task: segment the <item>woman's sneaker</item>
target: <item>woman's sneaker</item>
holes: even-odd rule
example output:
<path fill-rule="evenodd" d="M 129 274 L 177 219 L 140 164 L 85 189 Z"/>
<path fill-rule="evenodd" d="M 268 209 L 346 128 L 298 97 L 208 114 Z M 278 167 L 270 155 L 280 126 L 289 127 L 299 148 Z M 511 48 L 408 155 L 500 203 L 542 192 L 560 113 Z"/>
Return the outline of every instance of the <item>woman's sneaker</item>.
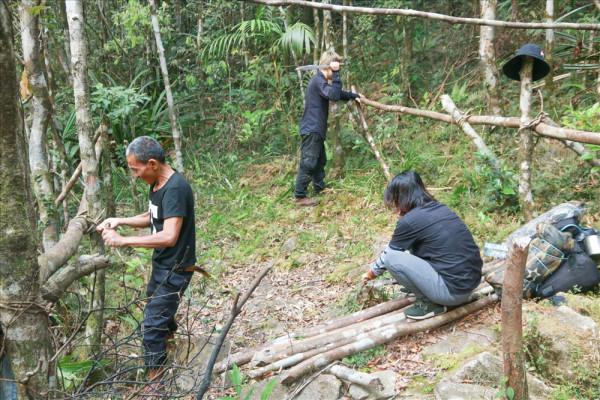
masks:
<path fill-rule="evenodd" d="M 436 304 L 426 299 L 418 299 L 412 306 L 405 311 L 405 317 L 415 320 L 421 320 L 425 319 L 430 318 L 443 313 L 447 311 L 446 307 L 442 305 Z"/>

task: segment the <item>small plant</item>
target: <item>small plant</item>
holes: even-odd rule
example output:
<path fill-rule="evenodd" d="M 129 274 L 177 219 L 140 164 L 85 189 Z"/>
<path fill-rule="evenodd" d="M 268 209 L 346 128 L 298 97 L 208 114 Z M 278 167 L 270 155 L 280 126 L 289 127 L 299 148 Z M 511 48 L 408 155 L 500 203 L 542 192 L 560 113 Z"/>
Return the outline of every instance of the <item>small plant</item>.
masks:
<path fill-rule="evenodd" d="M 352 355 L 343 359 L 343 363 L 351 367 L 358 368 L 365 368 L 370 361 L 378 357 L 385 355 L 386 351 L 384 345 L 380 345 L 369 349 Z"/>
<path fill-rule="evenodd" d="M 235 396 L 229 396 L 218 399 L 220 400 L 247 400 L 251 398 L 254 391 L 253 387 L 247 390 L 246 379 L 237 365 L 233 364 L 231 375 L 231 381 L 236 394 Z M 268 400 L 270 397 L 277 383 L 276 379 L 273 379 L 267 383 L 263 389 L 260 395 L 260 400 Z"/>
<path fill-rule="evenodd" d="M 507 386 L 508 380 L 506 377 L 503 377 L 500 386 L 499 390 L 496 393 L 494 397 L 496 399 L 502 399 L 513 400 L 515 397 L 515 392 L 513 388 L 509 386 Z"/>

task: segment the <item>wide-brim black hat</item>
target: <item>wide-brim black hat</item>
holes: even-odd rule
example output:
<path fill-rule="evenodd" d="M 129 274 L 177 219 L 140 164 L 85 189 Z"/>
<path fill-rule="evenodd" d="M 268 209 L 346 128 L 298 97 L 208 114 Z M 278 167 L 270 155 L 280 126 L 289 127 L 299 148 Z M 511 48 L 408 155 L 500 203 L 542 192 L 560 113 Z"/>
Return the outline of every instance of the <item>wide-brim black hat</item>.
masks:
<path fill-rule="evenodd" d="M 534 59 L 532 75 L 532 82 L 543 78 L 550 72 L 550 66 L 545 60 L 543 50 L 538 46 L 534 44 L 526 44 L 517 51 L 514 57 L 504 64 L 502 68 L 505 75 L 511 79 L 520 81 L 520 71 L 524 57 L 529 56 Z"/>

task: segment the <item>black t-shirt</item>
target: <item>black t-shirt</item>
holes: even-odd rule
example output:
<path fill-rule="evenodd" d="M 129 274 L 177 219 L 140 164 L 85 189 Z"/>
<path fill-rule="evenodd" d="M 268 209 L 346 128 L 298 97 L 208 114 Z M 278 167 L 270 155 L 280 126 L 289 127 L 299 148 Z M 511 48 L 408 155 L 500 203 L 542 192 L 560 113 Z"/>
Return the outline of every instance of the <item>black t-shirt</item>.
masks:
<path fill-rule="evenodd" d="M 471 291 L 480 284 L 482 263 L 479 250 L 469 230 L 462 220 L 451 210 L 446 206 L 436 201 L 432 201 L 420 207 L 414 208 L 398 220 L 395 230 L 389 245 L 394 250 L 410 250 L 412 254 L 427 261 L 442 277 L 450 292 L 454 294 L 461 294 Z"/>
<path fill-rule="evenodd" d="M 163 231 L 164 220 L 173 217 L 183 217 L 182 227 L 177 241 L 174 247 L 155 248 L 152 259 L 154 268 L 172 270 L 180 270 L 196 263 L 195 248 L 195 232 L 194 201 L 192 189 L 183 176 L 176 172 L 168 179 L 165 185 L 155 192 L 150 188 L 149 199 L 149 210 L 152 234 Z"/>

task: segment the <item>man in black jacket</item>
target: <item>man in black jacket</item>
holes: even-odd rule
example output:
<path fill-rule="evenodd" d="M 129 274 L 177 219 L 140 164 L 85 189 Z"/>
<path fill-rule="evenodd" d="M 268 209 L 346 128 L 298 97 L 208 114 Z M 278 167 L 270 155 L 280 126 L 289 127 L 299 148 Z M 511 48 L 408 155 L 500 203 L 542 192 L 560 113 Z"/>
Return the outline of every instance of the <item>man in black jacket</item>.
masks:
<path fill-rule="evenodd" d="M 314 77 L 309 82 L 306 93 L 304 112 L 300 122 L 301 148 L 301 155 L 295 187 L 294 195 L 298 206 L 313 206 L 317 204 L 314 200 L 307 198 L 307 192 L 308 185 L 312 181 L 316 193 L 320 192 L 326 187 L 324 183 L 326 158 L 324 143 L 327 127 L 329 101 L 350 100 L 360 97 L 357 93 L 343 91 L 339 72 L 340 64 L 340 57 L 335 52 L 327 51 L 321 57 L 319 65 L 328 67 L 319 69 Z"/>

